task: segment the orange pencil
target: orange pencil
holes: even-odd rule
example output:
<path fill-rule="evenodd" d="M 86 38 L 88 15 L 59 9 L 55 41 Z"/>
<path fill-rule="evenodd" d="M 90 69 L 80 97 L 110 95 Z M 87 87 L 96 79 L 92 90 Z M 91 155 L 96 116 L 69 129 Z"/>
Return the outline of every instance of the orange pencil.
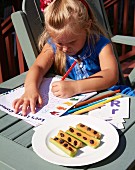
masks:
<path fill-rule="evenodd" d="M 89 106 L 85 108 L 78 110 L 71 114 L 75 115 L 79 115 L 87 112 L 98 108 L 104 106 L 104 104 L 105 104 L 112 101 L 117 99 L 123 96 L 121 95 L 117 95 L 113 97 L 111 97 L 109 98 L 104 101 L 102 101 L 99 103 L 95 104 L 91 106 Z"/>
<path fill-rule="evenodd" d="M 77 62 L 78 61 L 74 61 L 74 62 L 71 66 L 67 71 L 64 76 L 63 76 L 61 80 L 64 80 L 68 75 L 76 64 Z"/>
<path fill-rule="evenodd" d="M 103 99 L 107 97 L 111 97 L 111 96 L 115 95 L 115 94 L 120 92 L 120 90 L 117 90 L 109 92 L 107 94 L 103 94 L 103 95 L 92 98 L 88 99 L 88 100 L 77 103 L 74 107 L 75 108 L 88 104 L 92 102 L 93 102 Z"/>

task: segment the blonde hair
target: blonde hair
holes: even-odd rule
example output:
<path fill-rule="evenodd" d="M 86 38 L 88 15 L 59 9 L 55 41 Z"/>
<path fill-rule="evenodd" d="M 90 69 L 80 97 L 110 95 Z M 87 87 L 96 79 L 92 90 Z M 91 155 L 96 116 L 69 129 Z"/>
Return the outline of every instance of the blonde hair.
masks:
<path fill-rule="evenodd" d="M 88 40 L 91 39 L 91 43 L 94 48 L 94 44 L 98 41 L 100 34 L 105 35 L 104 31 L 98 23 L 90 6 L 89 7 L 89 12 L 88 14 L 88 9 L 86 7 L 81 1 L 77 0 L 54 0 L 49 6 L 48 5 L 44 11 L 45 27 L 45 28 L 39 39 L 39 48 L 41 51 L 43 47 L 47 41 L 50 37 L 50 33 L 57 33 L 62 34 L 65 30 L 71 32 L 75 33 L 73 34 L 78 34 L 76 30 L 76 28 L 80 28 L 86 30 L 87 36 L 89 37 Z M 57 49 L 56 52 L 55 60 L 54 64 L 55 72 L 58 74 L 63 75 L 65 72 L 66 58 L 65 54 L 61 51 Z"/>

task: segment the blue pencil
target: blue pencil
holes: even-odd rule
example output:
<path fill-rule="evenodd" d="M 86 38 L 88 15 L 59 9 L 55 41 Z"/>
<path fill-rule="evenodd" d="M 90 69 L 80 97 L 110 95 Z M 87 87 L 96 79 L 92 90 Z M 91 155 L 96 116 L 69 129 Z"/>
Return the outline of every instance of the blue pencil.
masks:
<path fill-rule="evenodd" d="M 108 99 L 101 99 L 103 100 L 99 100 L 86 105 L 76 108 L 72 109 L 73 110 L 68 110 L 67 113 L 69 114 L 82 109 L 86 108 L 86 107 L 94 105 L 106 100 Z"/>

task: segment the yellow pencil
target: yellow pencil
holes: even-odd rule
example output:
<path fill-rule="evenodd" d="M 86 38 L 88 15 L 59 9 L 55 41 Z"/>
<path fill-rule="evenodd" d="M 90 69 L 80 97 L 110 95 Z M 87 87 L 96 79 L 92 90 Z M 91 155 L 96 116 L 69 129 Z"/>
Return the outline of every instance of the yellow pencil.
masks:
<path fill-rule="evenodd" d="M 99 103 L 85 108 L 74 112 L 74 113 L 71 114 L 73 115 L 77 115 L 82 114 L 95 109 L 100 107 L 105 106 L 103 105 L 113 100 L 115 100 L 122 97 L 122 95 L 116 95 L 118 96 L 111 97 L 106 100 Z"/>

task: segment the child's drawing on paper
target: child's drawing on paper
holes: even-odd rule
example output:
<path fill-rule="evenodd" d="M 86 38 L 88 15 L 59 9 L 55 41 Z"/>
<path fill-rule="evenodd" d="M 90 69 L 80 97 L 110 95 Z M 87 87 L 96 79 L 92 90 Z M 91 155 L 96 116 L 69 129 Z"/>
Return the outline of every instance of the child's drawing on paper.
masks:
<path fill-rule="evenodd" d="M 29 107 L 27 110 L 27 115 L 25 116 L 22 115 L 21 108 L 19 114 L 15 114 L 12 107 L 12 103 L 15 98 L 19 97 L 23 94 L 24 90 L 24 88 L 23 86 L 19 88 L 16 90 L 12 91 L 9 93 L 0 97 L 0 109 L 13 116 L 16 117 L 29 121 L 34 124 L 34 123 L 38 123 L 40 124 L 44 123 L 45 120 L 50 118 L 62 116 L 61 115 L 64 113 L 79 101 L 83 99 L 86 96 L 84 95 L 76 96 L 72 98 L 63 99 L 55 96 L 53 94 L 51 91 L 51 84 L 55 81 L 61 80 L 61 78 L 60 76 L 57 76 L 49 78 L 44 78 L 42 82 L 39 90 L 41 95 L 43 99 L 43 106 L 42 108 L 38 107 L 36 109 L 36 114 L 33 114 L 31 113 Z"/>

